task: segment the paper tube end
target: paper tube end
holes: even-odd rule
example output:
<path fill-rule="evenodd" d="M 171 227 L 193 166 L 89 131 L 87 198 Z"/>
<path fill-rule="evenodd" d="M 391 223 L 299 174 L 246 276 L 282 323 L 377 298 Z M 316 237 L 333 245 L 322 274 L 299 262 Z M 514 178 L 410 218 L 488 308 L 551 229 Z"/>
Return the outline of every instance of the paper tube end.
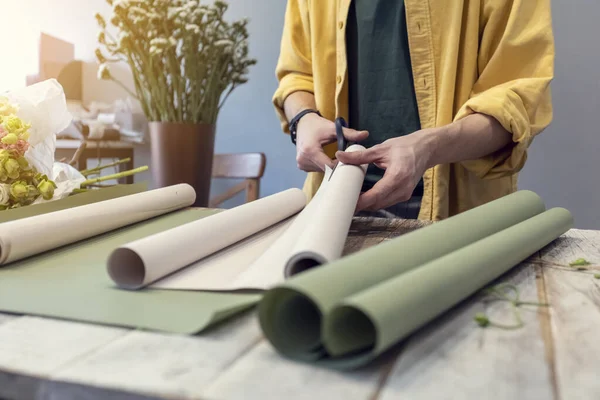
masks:
<path fill-rule="evenodd" d="M 110 277 L 119 287 L 127 289 L 137 289 L 143 286 L 145 278 L 145 266 L 141 257 L 134 251 L 128 248 L 123 247 L 115 250 L 110 256 L 107 263 L 107 271 Z"/>

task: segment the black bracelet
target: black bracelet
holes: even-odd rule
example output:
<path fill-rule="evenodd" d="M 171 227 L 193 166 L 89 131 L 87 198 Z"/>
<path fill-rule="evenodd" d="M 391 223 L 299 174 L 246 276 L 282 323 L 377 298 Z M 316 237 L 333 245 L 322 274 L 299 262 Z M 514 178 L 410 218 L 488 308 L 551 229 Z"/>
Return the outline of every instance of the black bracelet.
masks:
<path fill-rule="evenodd" d="M 297 128 L 297 126 L 301 118 L 307 114 L 311 113 L 315 113 L 321 116 L 320 112 L 317 110 L 309 109 L 305 109 L 297 114 L 290 122 L 289 124 L 290 136 L 293 144 L 296 144 Z"/>

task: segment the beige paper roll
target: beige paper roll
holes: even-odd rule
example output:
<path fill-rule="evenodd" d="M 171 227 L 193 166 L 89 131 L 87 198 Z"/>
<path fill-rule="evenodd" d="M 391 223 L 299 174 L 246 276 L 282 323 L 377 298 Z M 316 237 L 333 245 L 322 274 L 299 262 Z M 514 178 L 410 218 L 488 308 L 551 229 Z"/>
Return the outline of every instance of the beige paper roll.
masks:
<path fill-rule="evenodd" d="M 194 189 L 190 185 L 184 184 L 167 187 L 64 210 L 8 222 L 0 224 L 0 265 L 2 265 L 82 240 L 183 208 L 193 204 L 196 196 Z"/>
<path fill-rule="evenodd" d="M 296 238 L 296 242 L 285 266 L 285 276 L 288 277 L 306 270 L 338 259 L 342 254 L 366 172 L 367 165 L 358 166 L 352 165 L 346 165 L 340 162 L 331 176 L 322 198 L 318 199 L 318 206 L 310 217 L 310 223 L 306 224 L 300 236 Z M 350 152 L 365 150 L 362 145 L 352 145 L 345 151 Z"/>
<path fill-rule="evenodd" d="M 296 214 L 306 206 L 306 195 L 299 189 L 290 189 L 216 214 L 127 244 L 115 250 L 109 258 L 107 268 L 109 276 L 120 287 L 128 289 L 138 289 L 196 262 L 278 223 Z"/>

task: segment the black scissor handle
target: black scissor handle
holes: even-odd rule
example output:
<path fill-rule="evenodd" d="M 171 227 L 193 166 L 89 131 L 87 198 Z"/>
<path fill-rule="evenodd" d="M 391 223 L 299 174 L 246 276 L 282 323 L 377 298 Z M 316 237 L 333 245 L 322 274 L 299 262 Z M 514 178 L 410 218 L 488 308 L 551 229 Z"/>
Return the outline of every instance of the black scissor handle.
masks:
<path fill-rule="evenodd" d="M 347 128 L 348 126 L 344 118 L 342 117 L 338 117 L 335 121 L 337 144 L 338 151 L 345 151 L 349 144 L 348 140 L 345 137 L 343 133 L 343 128 Z"/>

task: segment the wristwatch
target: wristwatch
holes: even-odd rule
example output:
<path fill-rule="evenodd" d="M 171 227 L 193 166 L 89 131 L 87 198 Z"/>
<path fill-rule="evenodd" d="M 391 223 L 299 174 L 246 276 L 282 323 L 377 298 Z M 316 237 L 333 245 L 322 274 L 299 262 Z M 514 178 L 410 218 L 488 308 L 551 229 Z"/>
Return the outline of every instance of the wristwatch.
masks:
<path fill-rule="evenodd" d="M 289 124 L 289 128 L 291 140 L 293 144 L 296 144 L 297 126 L 301 118 L 307 114 L 311 113 L 315 113 L 320 116 L 322 116 L 318 110 L 310 109 L 305 109 L 297 114 L 297 115 L 293 117 Z"/>

